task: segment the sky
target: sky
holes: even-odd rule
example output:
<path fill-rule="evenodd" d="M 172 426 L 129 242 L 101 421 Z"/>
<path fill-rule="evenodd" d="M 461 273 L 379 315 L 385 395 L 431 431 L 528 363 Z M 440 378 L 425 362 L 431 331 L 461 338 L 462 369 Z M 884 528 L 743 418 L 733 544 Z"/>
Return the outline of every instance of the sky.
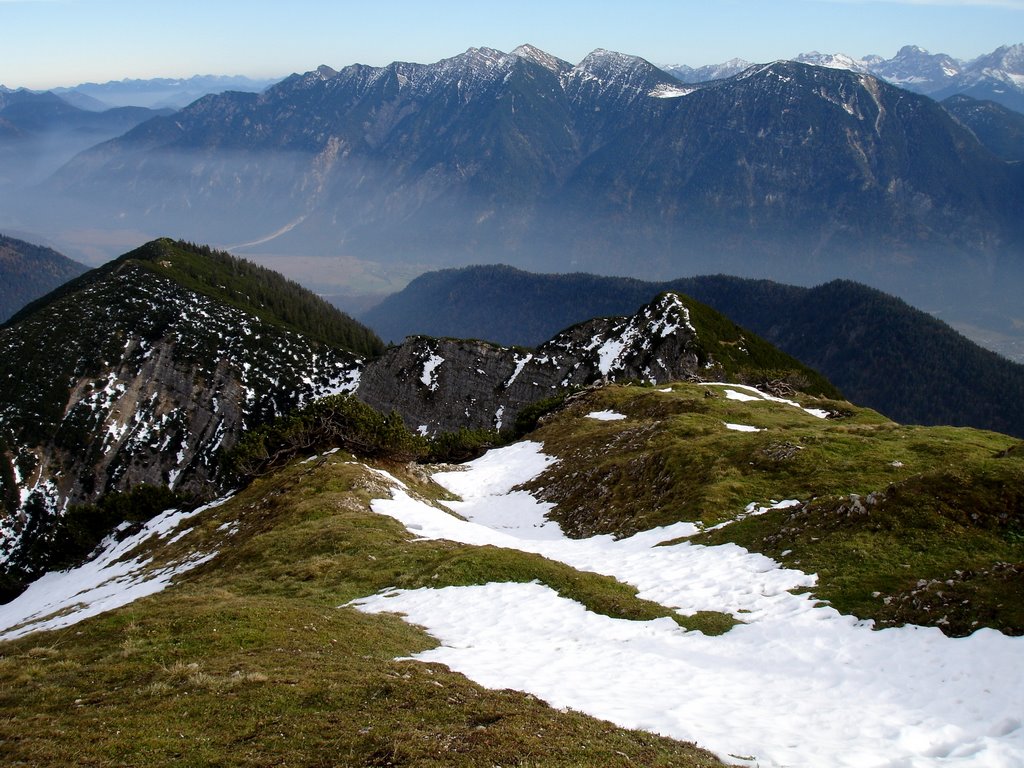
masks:
<path fill-rule="evenodd" d="M 180 77 L 202 74 L 280 77 L 326 65 L 339 68 L 356 62 L 380 66 L 398 60 L 427 63 L 458 54 L 473 46 L 487 46 L 507 51 L 526 41 L 575 64 L 596 47 L 637 55 L 660 65 L 681 64 L 700 66 L 738 57 L 757 62 L 788 58 L 813 50 L 862 56 L 873 52 L 890 58 L 905 43 L 968 60 L 1002 45 L 1024 42 L 1024 0 L 634 0 L 628 3 L 523 0 L 495 4 L 466 0 L 445 0 L 431 3 L 394 0 L 386 3 L 307 0 L 174 0 L 0 0 L 0 85 L 39 89 L 129 78 Z"/>

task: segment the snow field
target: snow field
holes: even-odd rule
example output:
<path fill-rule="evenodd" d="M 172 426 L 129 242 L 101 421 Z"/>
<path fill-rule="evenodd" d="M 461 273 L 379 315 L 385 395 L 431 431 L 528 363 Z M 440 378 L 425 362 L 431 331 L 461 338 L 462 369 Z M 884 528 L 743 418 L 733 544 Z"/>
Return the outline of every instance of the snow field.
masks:
<path fill-rule="evenodd" d="M 393 591 L 354 602 L 364 612 L 399 612 L 434 635 L 441 645 L 414 658 L 442 663 L 488 687 L 526 690 L 558 707 L 570 707 L 617 723 L 696 742 L 733 764 L 762 766 L 884 766 L 895 768 L 954 765 L 993 768 L 1024 767 L 1024 640 L 984 629 L 967 638 L 950 639 L 934 628 L 909 627 L 874 631 L 871 626 L 788 590 L 814 585 L 815 576 L 783 568 L 770 559 L 735 546 L 655 545 L 695 533 L 698 527 L 685 522 L 617 541 L 607 536 L 571 541 L 543 516 L 549 508 L 514 487 L 538 475 L 550 461 L 535 443 L 521 443 L 491 452 L 459 472 L 437 473 L 435 480 L 464 499 L 450 505 L 465 521 L 413 499 L 396 480 L 393 498 L 374 501 L 374 511 L 395 517 L 421 537 L 512 547 L 616 577 L 639 588 L 639 596 L 689 614 L 699 610 L 726 611 L 745 623 L 716 638 L 683 630 L 668 619 L 637 623 L 600 616 L 536 583 Z M 768 509 L 755 504 L 745 510 L 750 515 Z"/>
<path fill-rule="evenodd" d="M 188 512 L 170 509 L 153 518 L 137 533 L 118 541 L 115 534 L 104 540 L 96 557 L 78 567 L 62 571 L 49 572 L 31 584 L 20 596 L 0 607 L 0 641 L 14 639 L 38 631 L 67 627 L 87 618 L 122 606 L 141 598 L 161 591 L 169 585 L 174 577 L 212 559 L 217 552 L 197 553 L 159 569 L 149 570 L 152 559 L 145 557 L 126 558 L 132 551 L 152 538 L 165 539 L 164 544 L 170 545 L 188 534 L 193 529 L 181 526 L 189 519 L 224 502 L 226 497 Z"/>

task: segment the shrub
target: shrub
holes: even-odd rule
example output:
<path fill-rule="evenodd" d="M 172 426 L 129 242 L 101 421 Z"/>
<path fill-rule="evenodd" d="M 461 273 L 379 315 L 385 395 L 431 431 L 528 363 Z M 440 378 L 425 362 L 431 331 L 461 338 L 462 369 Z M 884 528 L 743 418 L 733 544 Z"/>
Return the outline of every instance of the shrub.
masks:
<path fill-rule="evenodd" d="M 292 413 L 244 435 L 223 459 L 227 474 L 243 482 L 265 474 L 296 456 L 308 452 L 340 448 L 362 457 L 408 461 L 420 458 L 427 453 L 427 440 L 408 431 L 397 412 L 383 415 L 349 394 L 338 394 L 319 399 Z"/>
<path fill-rule="evenodd" d="M 503 445 L 508 442 L 498 431 L 485 429 L 475 430 L 462 428 L 457 431 L 442 433 L 431 438 L 426 461 L 434 463 L 459 463 L 477 458 L 491 448 Z"/>

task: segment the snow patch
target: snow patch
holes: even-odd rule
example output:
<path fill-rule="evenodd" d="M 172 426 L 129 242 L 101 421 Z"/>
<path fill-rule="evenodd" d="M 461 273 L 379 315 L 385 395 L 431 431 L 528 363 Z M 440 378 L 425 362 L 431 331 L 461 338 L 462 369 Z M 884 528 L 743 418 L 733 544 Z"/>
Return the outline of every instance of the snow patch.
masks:
<path fill-rule="evenodd" d="M 757 427 L 733 423 L 723 422 L 725 427 L 730 430 L 742 432 L 758 432 L 763 431 L 762 429 Z"/>
<path fill-rule="evenodd" d="M 745 402 L 752 402 L 760 400 L 784 404 L 802 410 L 810 415 L 823 419 L 828 417 L 828 411 L 821 409 L 805 408 L 796 402 L 768 394 L 750 386 L 718 382 L 709 382 L 706 386 L 717 386 L 726 387 L 724 394 L 727 399 Z"/>
<path fill-rule="evenodd" d="M 622 420 L 628 418 L 623 414 L 608 410 L 603 410 L 601 411 L 594 411 L 587 414 L 586 417 L 587 418 L 603 421 L 613 421 Z"/>
<path fill-rule="evenodd" d="M 698 742 L 727 760 L 776 768 L 783 766 L 1016 766 L 1024 763 L 1024 732 L 1019 715 L 1024 709 L 1024 640 L 984 629 L 967 638 L 950 639 L 934 628 L 907 627 L 879 631 L 791 589 L 813 586 L 816 579 L 737 546 L 655 545 L 694 534 L 698 526 L 685 522 L 617 541 L 608 535 L 570 541 L 544 516 L 548 507 L 514 487 L 538 475 L 551 461 L 537 444 L 522 443 L 490 452 L 458 472 L 438 473 L 434 478 L 465 501 L 452 505 L 464 520 L 415 499 L 396 486 L 392 499 L 374 501 L 373 510 L 397 518 L 422 537 L 515 548 L 615 577 L 638 588 L 640 596 L 687 614 L 700 610 L 724 611 L 745 622 L 719 638 L 683 630 L 668 619 L 637 623 L 599 616 L 537 583 L 390 591 L 354 602 L 361 611 L 400 613 L 438 638 L 440 646 L 412 658 L 441 663 L 488 687 L 525 690 L 560 708 L 572 708 L 616 723 Z M 748 515 L 799 503 L 790 501 L 748 505 Z"/>
<path fill-rule="evenodd" d="M 424 364 L 422 373 L 419 380 L 432 391 L 436 391 L 438 386 L 436 370 L 445 361 L 445 359 L 433 353 L 431 356 Z"/>
<path fill-rule="evenodd" d="M 690 94 L 697 90 L 697 88 L 684 86 L 677 86 L 669 84 L 660 84 L 647 94 L 652 97 L 665 99 L 682 97 Z"/>
<path fill-rule="evenodd" d="M 192 530 L 188 527 L 175 533 L 182 522 L 228 501 L 226 497 L 189 512 L 167 510 L 146 523 L 141 531 L 120 541 L 113 535 L 104 540 L 96 557 L 76 568 L 58 572 L 49 572 L 34 582 L 17 598 L 0 607 L 0 640 L 10 640 L 38 631 L 67 627 L 87 618 L 122 606 L 142 597 L 162 591 L 178 576 L 212 559 L 217 552 L 195 553 L 159 568 L 151 569 L 153 558 L 146 556 L 129 557 L 139 546 L 171 536 L 165 545 L 174 543 Z"/>
<path fill-rule="evenodd" d="M 533 357 L 532 353 L 527 353 L 526 355 L 520 358 L 518 354 L 514 357 L 515 369 L 510 378 L 506 381 L 504 385 L 506 389 L 514 383 L 527 364 Z"/>

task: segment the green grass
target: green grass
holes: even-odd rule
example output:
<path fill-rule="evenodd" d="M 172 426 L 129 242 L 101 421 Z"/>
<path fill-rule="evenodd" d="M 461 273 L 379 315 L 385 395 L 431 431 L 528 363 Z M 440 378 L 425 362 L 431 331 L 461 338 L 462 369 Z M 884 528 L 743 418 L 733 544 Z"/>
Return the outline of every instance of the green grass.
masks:
<path fill-rule="evenodd" d="M 822 420 L 785 405 L 727 400 L 720 387 L 677 383 L 669 393 L 637 387 L 606 387 L 575 403 L 533 435 L 562 460 L 529 485 L 541 497 L 556 504 L 552 514 L 571 535 L 614 534 L 620 536 L 682 520 L 708 526 L 740 520 L 693 539 L 704 544 L 734 542 L 819 576 L 814 593 L 840 610 L 887 625 L 909 622 L 939 626 L 951 635 L 963 635 L 985 625 L 1013 634 L 1024 634 L 1024 486 L 1024 460 L 1017 440 L 997 433 L 961 428 L 899 426 L 874 412 L 844 403 L 801 398 L 806 405 L 839 412 L 841 418 Z M 798 499 L 803 506 L 740 519 L 747 503 L 767 504 L 772 500 Z M 583 418 L 587 411 L 613 409 L 630 417 L 607 423 Z M 726 430 L 723 421 L 764 428 L 756 434 Z M 852 495 L 877 501 L 858 508 Z"/>
<path fill-rule="evenodd" d="M 511 691 L 488 691 L 441 666 L 392 660 L 433 647 L 430 637 L 394 616 L 362 614 L 345 603 L 385 588 L 481 583 L 493 580 L 538 580 L 608 616 L 645 619 L 668 614 L 662 607 L 637 599 L 633 590 L 606 577 L 583 573 L 531 554 L 438 541 L 415 541 L 396 520 L 369 512 L 369 500 L 388 493 L 382 479 L 337 455 L 307 464 L 293 464 L 256 482 L 229 502 L 197 517 L 194 532 L 160 551 L 157 565 L 193 549 L 220 548 L 220 555 L 165 592 L 68 628 L 0 645 L 0 744 L 6 765 L 128 765 L 323 766 L 350 765 L 610 765 L 713 766 L 717 760 L 690 745 L 614 726 L 578 713 L 556 711 L 531 696 Z M 444 495 L 417 472 L 398 466 L 389 468 L 428 498 Z M 238 532 L 229 536 L 220 526 L 239 519 Z"/>
<path fill-rule="evenodd" d="M 337 454 L 308 463 L 293 463 L 256 481 L 230 501 L 195 518 L 193 533 L 155 552 L 155 567 L 195 550 L 221 553 L 165 592 L 71 627 L 0 645 L 0 744 L 5 764 L 285 766 L 336 765 L 608 765 L 707 766 L 720 764 L 693 746 L 622 728 L 576 713 L 556 711 L 527 694 L 483 689 L 441 666 L 395 661 L 433 646 L 427 634 L 393 616 L 363 614 L 345 604 L 383 589 L 536 580 L 602 614 L 639 621 L 673 614 L 619 582 L 526 553 L 440 541 L 416 541 L 396 520 L 370 512 L 370 500 L 390 493 L 384 480 Z M 570 531 L 626 533 L 681 520 L 732 524 L 696 537 L 707 544 L 733 541 L 820 576 L 815 595 L 842 610 L 886 624 L 913 620 L 959 635 L 981 626 L 1021 631 L 1024 461 L 1018 440 L 976 430 L 904 427 L 843 403 L 847 416 L 826 422 L 785 406 L 727 401 L 719 389 L 680 383 L 668 393 L 645 387 L 607 387 L 577 399 L 533 434 L 561 460 L 534 483 Z M 388 466 L 427 502 L 447 497 L 417 466 Z M 675 621 L 710 634 L 728 631 L 737 621 L 724 613 L 702 612 Z M 738 520 L 746 504 L 798 497 L 802 506 Z M 583 418 L 587 411 L 615 409 L 630 417 L 613 423 Z M 727 431 L 723 420 L 765 427 L 759 434 Z M 229 535 L 221 526 L 235 520 L 239 530 Z"/>

